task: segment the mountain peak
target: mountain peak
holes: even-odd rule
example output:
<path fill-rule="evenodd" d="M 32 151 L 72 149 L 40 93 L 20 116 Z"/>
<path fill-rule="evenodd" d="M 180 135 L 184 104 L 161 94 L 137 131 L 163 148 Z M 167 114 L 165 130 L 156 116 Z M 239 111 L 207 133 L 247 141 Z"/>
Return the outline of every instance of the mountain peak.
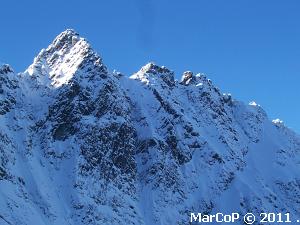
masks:
<path fill-rule="evenodd" d="M 159 66 L 152 62 L 148 63 L 140 69 L 137 73 L 134 74 L 129 78 L 139 80 L 148 85 L 149 84 L 154 85 L 152 84 L 156 84 L 159 80 L 161 80 L 167 84 L 169 86 L 174 86 L 175 82 L 174 76 L 174 72 L 168 69 L 167 67 L 163 66 Z"/>
<path fill-rule="evenodd" d="M 81 39 L 79 35 L 75 30 L 71 29 L 68 29 L 64 31 L 57 36 L 52 43 L 48 48 L 47 50 L 49 50 L 52 48 L 57 50 L 65 47 L 69 47 L 73 46 Z"/>
<path fill-rule="evenodd" d="M 37 77 L 40 83 L 53 86 L 58 87 L 69 82 L 69 81 L 79 69 L 91 71 L 96 69 L 99 75 L 106 74 L 108 69 L 103 65 L 102 60 L 98 54 L 94 51 L 89 43 L 86 39 L 81 37 L 74 29 L 68 29 L 61 33 L 60 33 L 48 47 L 47 49 L 43 49 L 39 54 L 34 60 L 33 64 L 28 68 L 27 72 L 31 75 Z M 86 76 L 90 75 L 87 72 Z"/>
<path fill-rule="evenodd" d="M 73 29 L 67 28 L 69 29 L 67 29 L 59 34 L 57 37 L 57 38 L 60 37 L 68 37 L 79 36 L 79 33 Z"/>
<path fill-rule="evenodd" d="M 152 62 L 147 63 L 145 66 L 142 67 L 140 71 L 144 72 L 145 73 L 160 74 L 171 73 L 173 72 L 164 66 L 159 66 Z"/>
<path fill-rule="evenodd" d="M 10 65 L 6 64 L 0 64 L 0 74 L 2 74 L 13 73 L 14 71 Z"/>
<path fill-rule="evenodd" d="M 46 56 L 44 55 L 51 56 L 51 54 L 53 54 L 57 55 L 57 54 L 61 55 L 66 54 L 75 47 L 79 45 L 81 50 L 87 50 L 84 52 L 78 51 L 82 57 L 83 55 L 89 51 L 93 51 L 88 41 L 84 38 L 79 35 L 75 30 L 71 29 L 67 29 L 58 35 L 53 41 L 47 48 L 48 49 L 43 49 L 40 53 L 37 58 L 39 58 L 39 56 Z"/>

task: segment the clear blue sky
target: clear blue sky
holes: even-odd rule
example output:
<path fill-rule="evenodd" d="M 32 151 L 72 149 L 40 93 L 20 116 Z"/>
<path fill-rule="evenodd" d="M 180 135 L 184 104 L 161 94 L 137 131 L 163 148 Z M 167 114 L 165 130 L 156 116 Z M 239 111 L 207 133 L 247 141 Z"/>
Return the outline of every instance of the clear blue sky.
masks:
<path fill-rule="evenodd" d="M 178 77 L 186 70 L 206 73 L 221 90 L 232 93 L 235 98 L 248 102 L 253 100 L 262 105 L 269 115 L 271 119 L 279 117 L 289 126 L 300 132 L 300 0 L 189 0 L 89 0 L 85 1 L 69 0 L 28 0 L 24 1 L 16 0 L 9 0 L 0 2 L 0 61 L 11 64 L 17 72 L 24 71 L 41 49 L 48 46 L 55 36 L 67 28 L 73 28 L 90 41 L 94 48 L 103 58 L 106 65 L 111 69 L 115 69 L 129 75 L 137 70 L 148 61 L 153 61 L 160 65 L 164 65 L 175 71 Z"/>

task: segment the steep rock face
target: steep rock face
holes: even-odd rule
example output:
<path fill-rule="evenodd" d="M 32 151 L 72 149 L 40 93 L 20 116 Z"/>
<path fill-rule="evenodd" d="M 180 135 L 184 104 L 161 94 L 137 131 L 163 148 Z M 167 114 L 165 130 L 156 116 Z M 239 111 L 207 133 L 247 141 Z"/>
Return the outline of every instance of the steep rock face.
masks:
<path fill-rule="evenodd" d="M 290 212 L 299 217 L 299 204 L 296 200 L 299 194 L 299 161 L 300 137 L 279 122 L 271 122 L 261 107 L 254 103 L 247 105 L 233 99 L 230 95 L 221 93 L 206 76 L 188 71 L 184 73 L 181 81 L 176 81 L 174 72 L 150 62 L 129 78 L 120 74 L 109 72 L 99 56 L 85 39 L 72 30 L 66 30 L 36 57 L 32 65 L 23 73 L 16 75 L 10 67 L 4 64 L 0 70 L 0 208 L 0 222 L 6 224 L 152 224 L 189 224 L 190 212 L 212 213 L 217 212 Z"/>
<path fill-rule="evenodd" d="M 131 124 L 129 115 L 130 103 L 119 83 L 118 76 L 108 72 L 101 59 L 91 48 L 89 44 L 72 30 L 67 30 L 58 36 L 48 48 L 40 53 L 28 70 L 29 76 L 37 78 L 36 83 L 45 84 L 49 87 L 45 95 L 50 98 L 45 114 L 32 126 L 35 133 L 40 133 L 38 137 L 33 137 L 32 148 L 34 152 L 41 151 L 47 163 L 54 165 L 60 171 L 65 165 L 65 161 L 76 160 L 71 165 L 69 185 L 73 186 L 75 194 L 69 195 L 68 199 L 71 209 L 70 216 L 75 223 L 117 223 L 123 220 L 122 217 L 123 211 L 116 212 L 118 204 L 128 208 L 128 213 L 133 214 L 133 208 L 128 207 L 130 203 L 121 199 L 126 196 L 133 201 L 135 185 L 135 172 L 136 168 L 134 158 L 135 131 Z M 110 218 L 102 213 L 104 205 L 112 212 L 105 212 L 109 215 L 113 213 L 117 216 Z M 43 68 L 48 68 L 45 73 L 41 73 Z M 57 71 L 61 71 L 61 75 L 57 76 Z M 46 79 L 51 82 L 40 82 Z M 109 196 L 113 191 L 115 195 Z M 56 205 L 50 207 L 56 208 Z"/>
<path fill-rule="evenodd" d="M 13 165 L 15 161 L 14 153 L 15 147 L 9 136 L 5 130 L 11 128 L 10 122 L 14 117 L 13 110 L 16 104 L 19 91 L 18 81 L 16 75 L 13 70 L 10 66 L 5 64 L 6 65 L 0 65 L 0 123 L 1 127 L 0 132 L 0 180 L 8 180 L 13 179 L 8 167 Z"/>
<path fill-rule="evenodd" d="M 3 115 L 9 112 L 14 106 L 16 102 L 16 99 L 15 99 L 18 86 L 18 82 L 16 78 L 16 76 L 12 68 L 8 65 L 0 65 L 0 115 Z"/>
<path fill-rule="evenodd" d="M 167 224 L 172 220 L 179 224 L 186 224 L 188 212 L 192 209 L 210 213 L 214 206 L 214 202 L 223 191 L 227 190 L 235 176 L 235 172 L 241 170 L 245 164 L 243 155 L 247 148 L 244 138 L 238 135 L 239 128 L 233 120 L 233 103 L 226 101 L 218 89 L 213 86 L 210 80 L 203 76 L 189 77 L 193 82 L 183 84 L 176 82 L 172 85 L 166 85 L 165 81 L 159 79 L 163 74 L 145 72 L 146 77 L 158 76 L 151 82 L 145 82 L 130 95 L 135 97 L 139 93 L 144 93 L 136 100 L 135 107 L 140 110 L 134 112 L 136 122 L 140 143 L 138 150 L 139 173 L 141 178 L 141 192 L 146 196 L 155 190 L 156 195 L 144 198 L 145 204 L 150 208 L 159 209 L 146 216 L 151 217 L 151 224 Z M 144 77 L 139 71 L 139 76 L 133 75 L 131 78 L 143 81 Z M 206 178 L 212 176 L 212 181 Z M 170 73 L 168 77 L 173 77 Z"/>

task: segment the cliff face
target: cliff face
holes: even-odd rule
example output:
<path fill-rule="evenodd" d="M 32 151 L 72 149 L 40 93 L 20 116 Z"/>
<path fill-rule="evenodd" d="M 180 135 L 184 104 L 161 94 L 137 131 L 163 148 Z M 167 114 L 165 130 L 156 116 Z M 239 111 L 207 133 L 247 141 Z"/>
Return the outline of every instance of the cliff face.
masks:
<path fill-rule="evenodd" d="M 35 58 L 33 64 L 23 73 L 16 74 L 8 65 L 1 65 L 0 73 L 0 224 L 38 225 L 87 224 L 135 224 L 139 225 L 178 224 L 189 224 L 190 212 L 201 212 L 205 213 L 222 212 L 258 213 L 263 212 L 289 212 L 300 218 L 298 197 L 300 192 L 299 163 L 300 137 L 277 121 L 271 122 L 262 108 L 254 103 L 246 105 L 221 92 L 204 75 L 185 72 L 181 81 L 175 80 L 172 70 L 149 63 L 131 77 L 109 72 L 99 56 L 85 39 L 72 30 L 66 30 Z"/>

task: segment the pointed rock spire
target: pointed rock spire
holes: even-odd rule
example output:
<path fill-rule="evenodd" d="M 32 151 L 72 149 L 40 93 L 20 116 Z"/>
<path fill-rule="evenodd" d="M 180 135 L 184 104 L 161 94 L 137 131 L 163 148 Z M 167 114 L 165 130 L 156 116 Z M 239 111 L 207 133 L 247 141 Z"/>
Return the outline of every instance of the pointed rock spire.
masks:
<path fill-rule="evenodd" d="M 188 85 L 193 77 L 193 72 L 189 71 L 185 71 L 182 76 L 180 84 Z"/>
<path fill-rule="evenodd" d="M 182 76 L 181 79 L 180 84 L 187 86 L 190 85 L 202 86 L 203 85 L 212 86 L 212 84 L 210 80 L 203 74 L 199 73 L 195 75 L 192 71 L 185 71 Z"/>

